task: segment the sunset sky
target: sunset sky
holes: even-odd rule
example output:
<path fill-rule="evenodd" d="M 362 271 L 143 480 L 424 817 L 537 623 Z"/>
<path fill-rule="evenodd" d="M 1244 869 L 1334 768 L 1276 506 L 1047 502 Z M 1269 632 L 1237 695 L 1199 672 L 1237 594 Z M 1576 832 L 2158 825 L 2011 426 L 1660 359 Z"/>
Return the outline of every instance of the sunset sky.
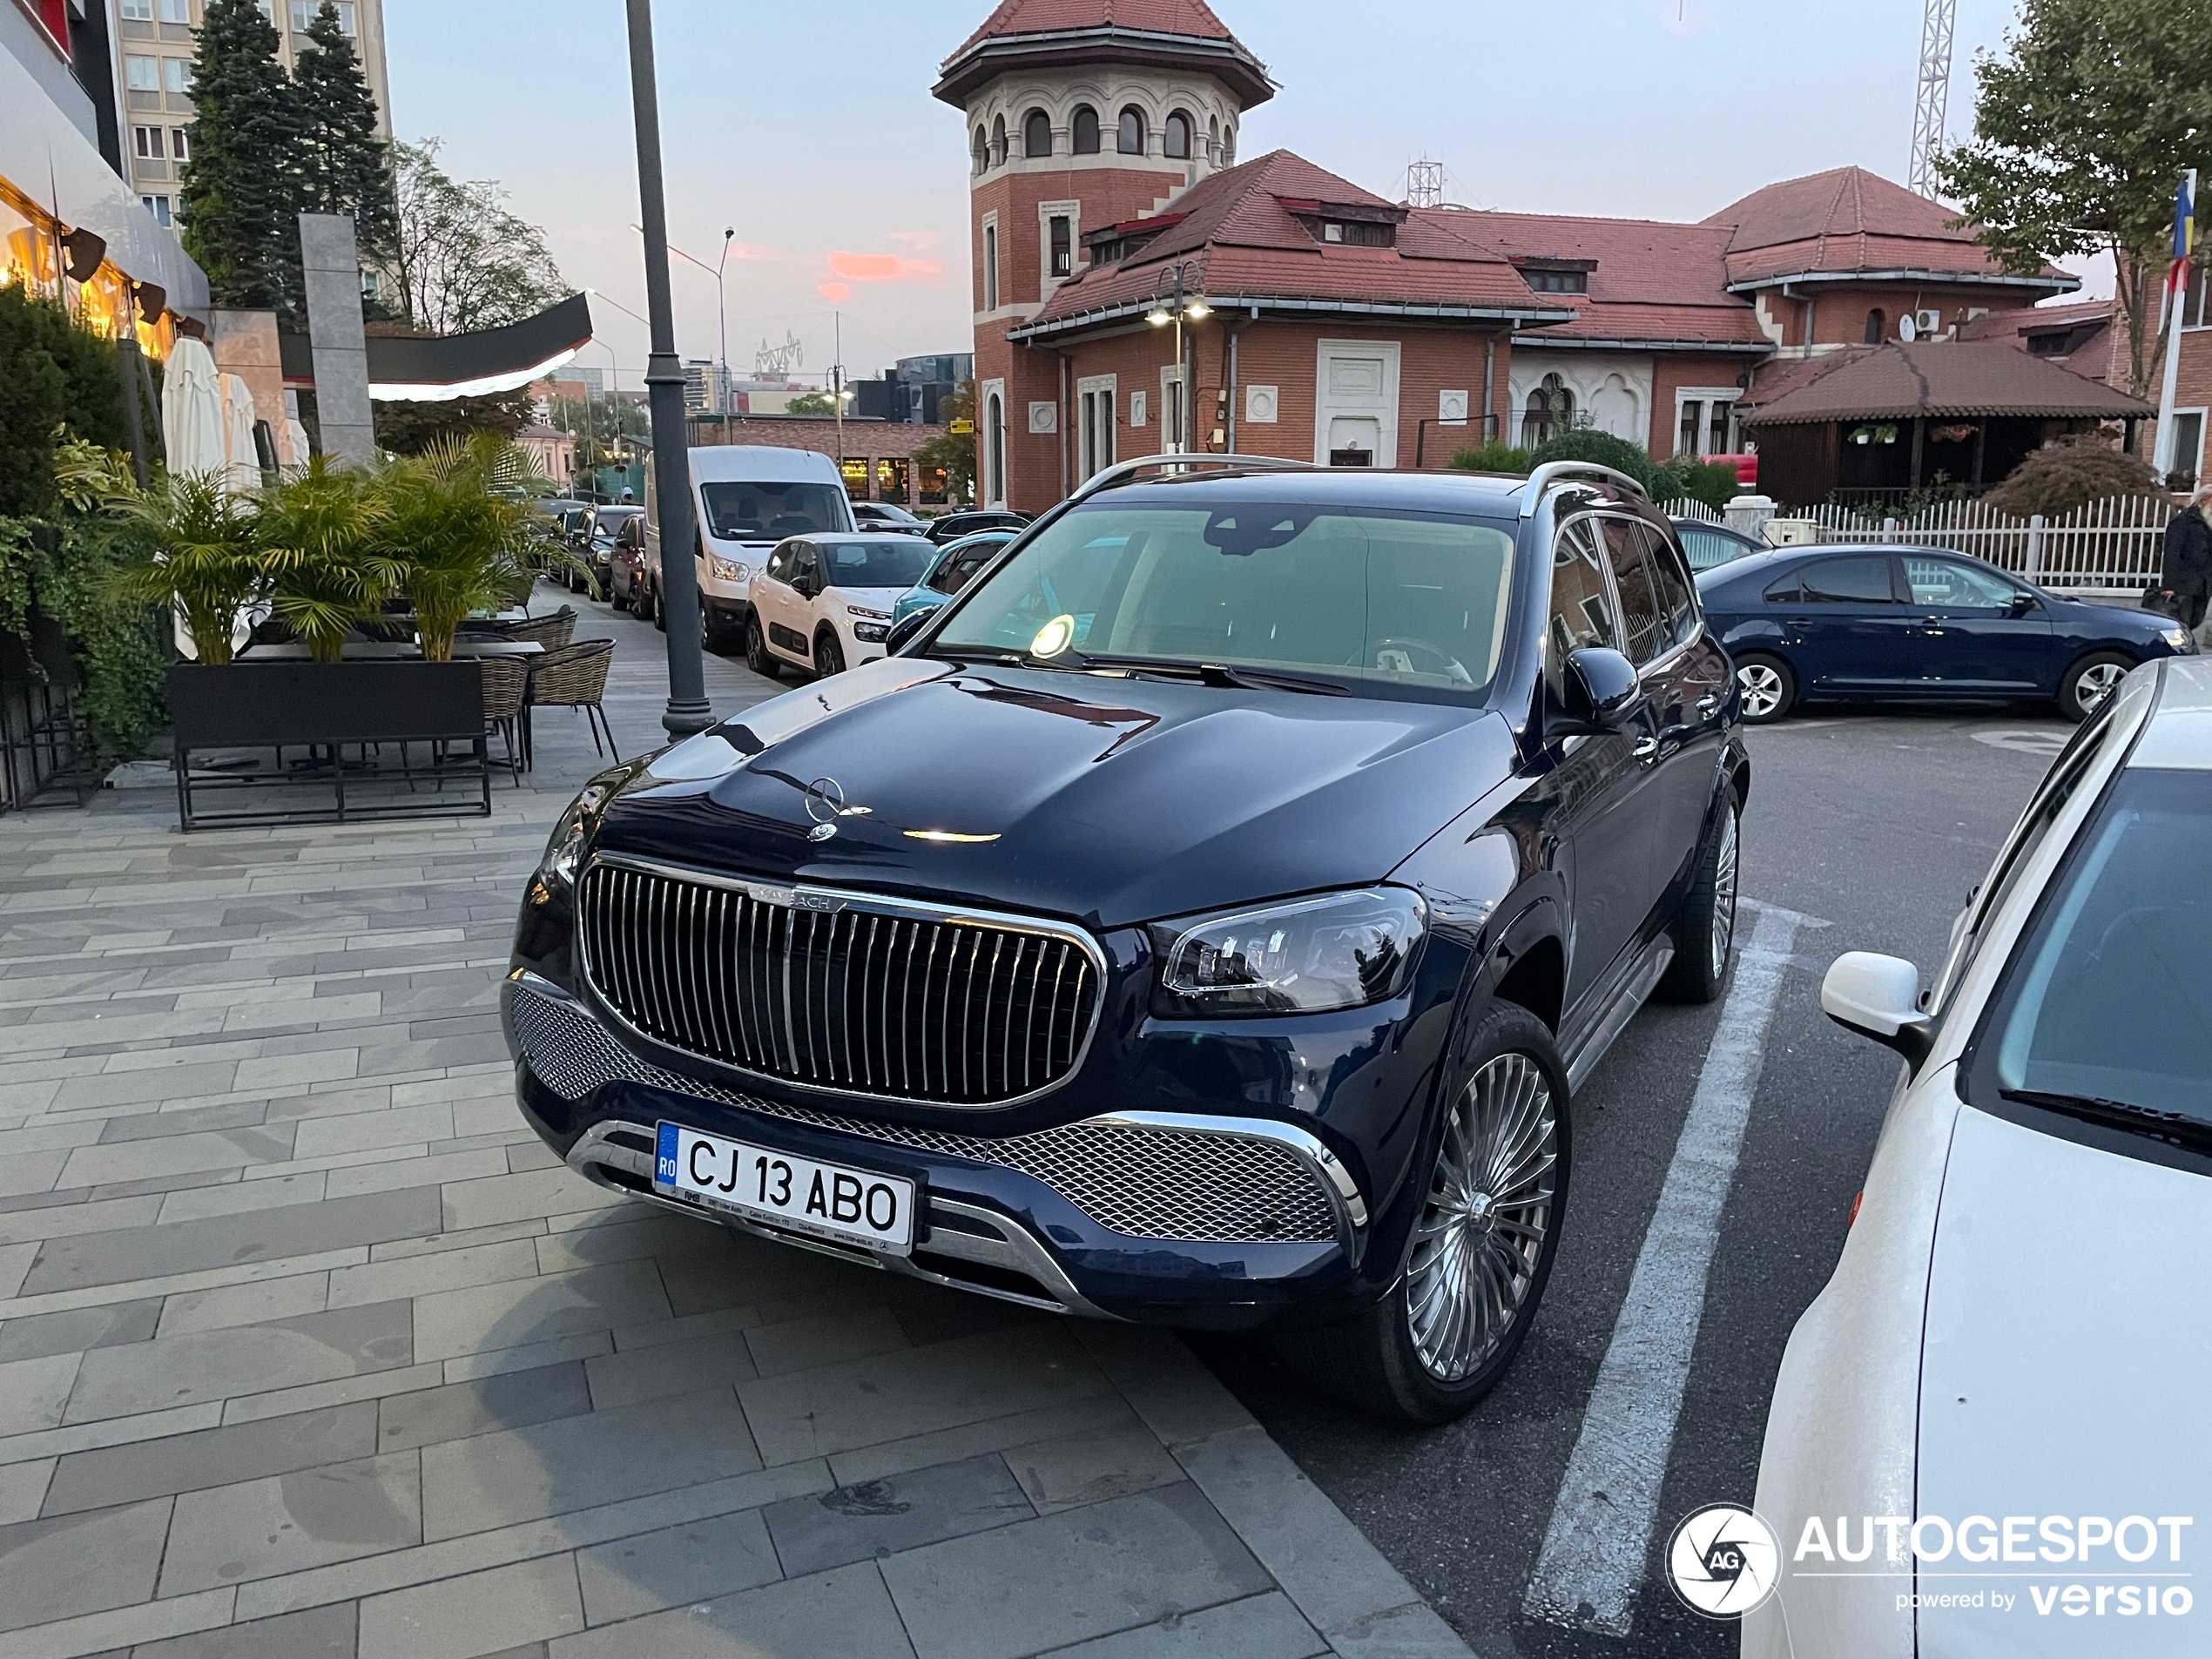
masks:
<path fill-rule="evenodd" d="M 1772 180 L 1854 162 L 1902 183 L 1909 150 L 1922 0 L 1870 0 L 1839 8 L 1793 0 L 1588 0 L 1542 7 L 1486 0 L 1213 0 L 1224 20 L 1266 64 L 1283 90 L 1244 123 L 1241 155 L 1287 147 L 1381 195 L 1401 196 L 1406 163 L 1425 153 L 1447 163 L 1452 199 L 1487 207 L 1695 219 Z M 728 226 L 736 232 L 724 279 L 732 367 L 743 373 L 760 342 L 799 337 L 808 374 L 828 368 L 838 311 L 848 374 L 877 373 L 897 356 L 968 348 L 967 163 L 961 116 L 928 96 L 936 65 L 988 12 L 990 0 L 821 0 L 776 6 L 752 0 L 660 0 L 655 6 L 671 232 L 675 246 L 712 266 Z M 620 1 L 385 0 L 397 134 L 442 138 L 449 172 L 502 182 L 517 212 L 542 226 L 568 280 L 608 296 L 595 310 L 601 339 L 579 361 L 620 366 L 624 385 L 640 383 L 646 330 L 615 306 L 645 311 L 624 17 Z M 1998 45 L 2014 10 L 2007 0 L 1960 0 L 1950 128 L 1971 131 L 1973 53 Z M 711 358 L 718 350 L 714 276 L 678 259 L 672 268 L 680 353 Z"/>

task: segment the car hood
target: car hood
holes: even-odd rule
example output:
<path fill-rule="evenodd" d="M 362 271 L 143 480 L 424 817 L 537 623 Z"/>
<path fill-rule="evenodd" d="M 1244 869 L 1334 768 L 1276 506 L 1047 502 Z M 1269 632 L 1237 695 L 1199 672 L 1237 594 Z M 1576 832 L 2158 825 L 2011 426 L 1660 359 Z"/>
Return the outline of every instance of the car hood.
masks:
<path fill-rule="evenodd" d="M 2131 1568 L 2106 1544 L 2083 1562 L 1994 1561 L 1978 1570 L 2026 1576 L 1922 1579 L 1921 1592 L 1997 1589 L 2020 1597 L 2009 1614 L 1987 1608 L 1920 1611 L 1922 1659 L 2112 1653 L 2162 1656 L 2203 1653 L 2202 1607 L 2186 1618 L 2120 1618 L 2109 1601 L 2103 1615 L 2040 1614 L 2029 1589 L 2148 1582 L 2128 1573 L 2196 1574 L 2212 1554 L 2212 1521 L 2202 1501 L 2212 1487 L 2212 1442 L 2202 1431 L 2212 1411 L 2212 1281 L 2202 1270 L 2212 1229 L 2212 1177 L 2090 1147 L 1969 1108 L 1959 1112 L 1946 1171 L 1929 1284 L 1919 1433 L 1919 1512 L 1958 1522 L 1967 1516 L 2196 1517 L 2181 1534 L 2181 1561 L 2168 1560 L 2171 1535 L 2161 1530 L 2155 1558 Z M 1974 1572 L 1955 1556 L 1925 1573 Z"/>
<path fill-rule="evenodd" d="M 1513 767 L 1514 740 L 1502 718 L 1457 705 L 1317 696 L 890 658 L 787 694 L 660 755 L 608 805 L 596 837 L 597 847 L 769 877 L 958 898 L 1073 919 L 1101 929 L 1281 894 L 1376 882 Z M 833 779 L 844 808 L 834 815 L 809 786 Z M 811 840 L 819 818 L 830 818 L 835 835 Z"/>

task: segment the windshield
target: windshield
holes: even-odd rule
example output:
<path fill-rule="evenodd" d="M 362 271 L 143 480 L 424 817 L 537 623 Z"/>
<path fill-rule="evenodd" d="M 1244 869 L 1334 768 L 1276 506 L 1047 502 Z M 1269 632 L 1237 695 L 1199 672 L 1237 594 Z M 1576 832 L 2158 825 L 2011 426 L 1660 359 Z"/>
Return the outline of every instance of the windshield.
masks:
<path fill-rule="evenodd" d="M 928 543 L 907 536 L 861 542 L 839 542 L 820 544 L 826 584 L 845 588 L 907 588 L 918 582 L 935 551 Z"/>
<path fill-rule="evenodd" d="M 979 648 L 1082 658 L 1298 670 L 1357 687 L 1419 687 L 1472 698 L 1487 688 L 1498 668 L 1514 543 L 1508 532 L 1456 517 L 1239 501 L 1218 504 L 1203 500 L 1151 506 L 1103 502 L 1072 511 L 1035 538 L 972 593 L 933 644 L 933 655 Z"/>
<path fill-rule="evenodd" d="M 842 488 L 825 483 L 763 481 L 708 482 L 700 489 L 708 533 L 718 539 L 775 540 L 792 536 L 845 531 L 850 527 Z"/>
<path fill-rule="evenodd" d="M 2006 1091 L 2075 1097 L 2182 1116 L 2212 1126 L 2212 901 L 2199 897 L 2208 837 L 2212 835 L 2212 772 L 2132 770 L 2122 772 L 2064 870 L 2013 971 L 2013 991 L 1996 1039 L 1998 1083 Z"/>

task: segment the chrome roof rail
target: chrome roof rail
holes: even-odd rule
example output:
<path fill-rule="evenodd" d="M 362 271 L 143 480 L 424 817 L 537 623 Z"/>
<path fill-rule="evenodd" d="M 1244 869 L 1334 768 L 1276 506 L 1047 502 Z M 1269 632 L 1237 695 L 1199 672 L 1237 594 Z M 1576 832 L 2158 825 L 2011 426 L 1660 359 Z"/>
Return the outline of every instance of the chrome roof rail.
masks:
<path fill-rule="evenodd" d="M 1519 514 L 1521 518 L 1532 517 L 1548 489 L 1554 483 L 1575 476 L 1603 481 L 1648 500 L 1651 499 L 1643 485 L 1629 475 L 1594 462 L 1564 460 L 1543 463 L 1535 468 L 1526 481 Z"/>
<path fill-rule="evenodd" d="M 1175 468 L 1194 469 L 1206 468 L 1229 471 L 1245 470 L 1318 470 L 1316 463 L 1284 458 L 1233 454 L 1194 453 L 1190 454 L 1159 454 L 1117 462 L 1092 475 L 1069 496 L 1067 504 L 1073 505 L 1106 489 L 1134 482 L 1137 474 L 1149 469 Z"/>

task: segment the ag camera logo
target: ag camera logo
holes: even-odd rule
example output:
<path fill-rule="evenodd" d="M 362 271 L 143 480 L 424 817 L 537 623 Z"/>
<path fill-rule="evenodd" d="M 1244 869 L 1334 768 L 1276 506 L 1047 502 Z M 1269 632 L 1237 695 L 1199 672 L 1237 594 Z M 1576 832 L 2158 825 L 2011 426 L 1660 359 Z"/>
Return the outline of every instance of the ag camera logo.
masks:
<path fill-rule="evenodd" d="M 1722 1502 L 1700 1508 L 1680 1522 L 1669 1541 L 1666 1562 L 1669 1581 L 1684 1604 L 1701 1615 L 1716 1619 L 1737 1618 L 1762 1604 L 1779 1585 L 1782 1551 L 1776 1534 L 1765 1521 L 1750 1509 Z"/>

